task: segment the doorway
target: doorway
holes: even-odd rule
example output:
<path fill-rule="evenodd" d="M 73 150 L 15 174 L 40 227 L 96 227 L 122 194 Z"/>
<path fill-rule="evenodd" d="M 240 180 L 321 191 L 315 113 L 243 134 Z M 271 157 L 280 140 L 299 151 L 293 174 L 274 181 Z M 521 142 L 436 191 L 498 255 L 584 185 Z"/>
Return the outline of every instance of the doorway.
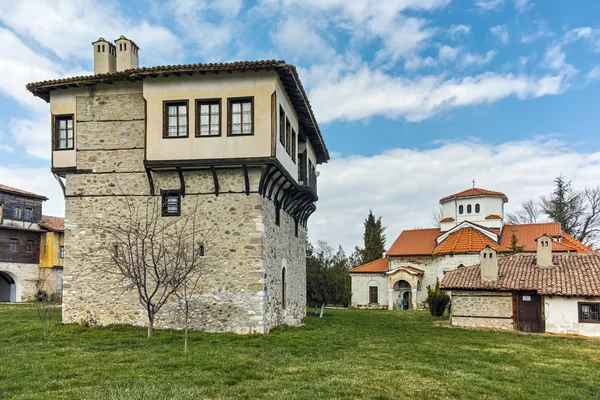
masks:
<path fill-rule="evenodd" d="M 0 272 L 0 302 L 17 302 L 17 286 L 15 281 L 12 276 L 8 273 L 4 272 Z"/>
<path fill-rule="evenodd" d="M 395 282 L 393 287 L 394 293 L 394 299 L 396 307 L 396 310 L 407 310 L 411 308 L 412 300 L 412 293 L 410 284 L 404 280 L 399 281 Z"/>
<path fill-rule="evenodd" d="M 540 295 L 533 293 L 515 293 L 513 298 L 514 314 L 514 320 L 516 329 L 524 332 L 537 333 L 543 333 L 545 329 L 543 317 L 542 298 Z"/>

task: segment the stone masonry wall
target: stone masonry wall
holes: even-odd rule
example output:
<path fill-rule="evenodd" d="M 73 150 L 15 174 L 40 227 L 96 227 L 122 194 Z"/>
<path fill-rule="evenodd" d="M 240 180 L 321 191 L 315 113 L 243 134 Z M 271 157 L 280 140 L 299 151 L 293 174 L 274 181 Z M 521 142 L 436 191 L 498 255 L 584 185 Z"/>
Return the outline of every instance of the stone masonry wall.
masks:
<path fill-rule="evenodd" d="M 513 330 L 512 311 L 512 293 L 508 292 L 488 292 L 466 291 L 451 291 L 451 322 L 453 326 L 476 327 L 481 327 Z"/>

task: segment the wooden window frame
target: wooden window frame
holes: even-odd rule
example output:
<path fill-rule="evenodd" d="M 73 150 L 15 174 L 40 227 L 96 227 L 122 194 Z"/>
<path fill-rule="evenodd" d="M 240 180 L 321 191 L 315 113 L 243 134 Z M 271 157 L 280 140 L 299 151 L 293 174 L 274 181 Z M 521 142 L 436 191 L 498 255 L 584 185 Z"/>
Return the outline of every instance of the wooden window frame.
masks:
<path fill-rule="evenodd" d="M 60 259 L 64 259 L 65 253 L 65 251 L 64 246 L 60 246 L 59 253 L 59 257 Z"/>
<path fill-rule="evenodd" d="M 26 221 L 32 221 L 33 219 L 33 208 L 29 207 L 25 207 L 24 209 L 23 218 Z M 29 210 L 29 216 L 27 215 L 28 213 Z"/>
<path fill-rule="evenodd" d="M 181 216 L 181 194 L 180 190 L 161 190 L 161 215 L 164 217 L 177 216 Z M 168 212 L 167 197 L 175 196 L 176 194 L 178 201 L 178 208 L 176 213 Z"/>
<path fill-rule="evenodd" d="M 23 207 L 21 206 L 14 205 L 13 208 L 13 219 L 17 219 L 22 220 L 23 218 Z M 17 212 L 18 209 L 18 214 Z"/>
<path fill-rule="evenodd" d="M 578 322 L 581 323 L 588 323 L 599 324 L 600 322 L 600 302 L 579 302 L 577 303 L 578 311 Z M 598 306 L 599 310 L 599 313 L 598 320 L 583 320 L 582 317 L 582 306 L 585 306 L 583 305 L 592 306 Z"/>
<path fill-rule="evenodd" d="M 291 156 L 292 160 L 296 165 L 297 151 L 297 143 L 296 145 L 297 139 L 297 135 L 296 131 L 292 128 L 292 143 Z"/>
<path fill-rule="evenodd" d="M 292 126 L 290 121 L 289 118 L 286 117 L 286 146 L 285 146 L 287 154 L 290 155 L 291 153 L 291 148 L 290 150 L 291 144 L 291 136 Z"/>
<path fill-rule="evenodd" d="M 28 253 L 32 253 L 33 251 L 33 240 L 29 239 L 25 241 L 25 251 Z"/>
<path fill-rule="evenodd" d="M 190 112 L 189 107 L 189 99 L 183 99 L 179 100 L 163 100 L 163 139 L 178 139 L 189 138 L 190 127 L 189 124 L 189 116 Z M 187 128 L 185 136 L 168 136 L 168 130 L 169 127 L 168 122 L 168 106 L 177 105 L 184 105 L 185 103 L 186 109 L 186 126 Z M 178 112 L 177 119 L 177 123 L 178 131 L 179 133 L 179 110 Z"/>
<path fill-rule="evenodd" d="M 74 114 L 60 114 L 58 115 L 54 115 L 53 120 L 53 143 L 52 145 L 53 151 L 58 151 L 75 150 L 75 123 Z M 59 126 L 59 122 L 62 120 L 72 120 L 72 146 L 63 148 L 58 147 L 60 142 L 59 139 L 59 133 L 60 131 Z M 67 129 L 67 135 L 66 140 L 69 141 L 68 133 Z"/>
<path fill-rule="evenodd" d="M 19 250 L 19 246 L 18 242 L 19 242 L 18 238 L 10 238 L 9 241 L 9 251 L 12 252 L 18 252 Z M 13 251 L 13 244 L 15 245 L 15 249 Z"/>
<path fill-rule="evenodd" d="M 286 144 L 285 127 L 286 114 L 282 106 L 280 104 L 279 109 L 279 138 L 280 142 L 285 149 Z"/>
<path fill-rule="evenodd" d="M 222 137 L 222 119 L 223 115 L 222 104 L 222 98 L 212 98 L 208 99 L 195 99 L 195 138 L 201 138 Z M 218 135 L 201 135 L 200 131 L 201 125 L 201 105 L 214 105 L 217 104 L 219 108 L 219 118 L 218 127 L 219 131 Z M 209 133 L 211 125 L 210 122 L 211 115 L 210 106 L 209 108 Z"/>
<path fill-rule="evenodd" d="M 227 122 L 228 120 L 227 129 L 227 136 L 229 137 L 250 136 L 254 136 L 255 132 L 254 115 L 254 111 L 255 107 L 254 102 L 254 96 L 248 96 L 244 97 L 233 97 L 227 99 Z M 232 105 L 238 103 L 245 103 L 250 101 L 251 113 L 251 133 L 232 133 Z"/>
<path fill-rule="evenodd" d="M 376 286 L 369 286 L 369 303 L 367 304 L 378 304 L 378 287 Z M 371 301 L 374 294 L 375 300 L 376 301 Z M 374 291 L 371 289 L 375 289 Z"/>

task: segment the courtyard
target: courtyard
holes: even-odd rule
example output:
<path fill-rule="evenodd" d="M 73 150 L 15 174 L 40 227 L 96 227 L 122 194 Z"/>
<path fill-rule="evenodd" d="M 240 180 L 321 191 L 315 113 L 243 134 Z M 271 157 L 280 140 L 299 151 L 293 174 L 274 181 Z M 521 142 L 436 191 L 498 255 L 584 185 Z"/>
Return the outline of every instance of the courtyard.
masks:
<path fill-rule="evenodd" d="M 157 330 L 154 337 L 148 341 L 145 328 L 128 326 L 86 327 L 75 325 L 57 325 L 49 338 L 42 338 L 40 325 L 33 305 L 0 305 L 0 398 L 15 399 L 183 399 L 235 399 L 239 398 L 288 399 L 392 399 L 409 398 L 434 399 L 600 399 L 600 340 L 570 337 L 450 328 L 423 311 L 326 310 L 322 320 L 309 314 L 302 328 L 280 328 L 268 335 L 215 334 L 196 332 L 190 333 L 190 353 L 183 355 L 182 331 Z"/>

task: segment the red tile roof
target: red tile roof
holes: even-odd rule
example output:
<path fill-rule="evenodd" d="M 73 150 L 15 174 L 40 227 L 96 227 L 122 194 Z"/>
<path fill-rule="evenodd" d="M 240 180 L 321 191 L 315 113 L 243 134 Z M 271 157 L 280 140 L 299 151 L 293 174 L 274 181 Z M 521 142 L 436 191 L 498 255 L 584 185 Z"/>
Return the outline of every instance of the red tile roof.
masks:
<path fill-rule="evenodd" d="M 431 255 L 437 244 L 436 239 L 440 234 L 440 228 L 432 228 L 428 229 L 407 230 L 403 231 L 389 249 L 386 254 L 390 256 L 421 255 Z"/>
<path fill-rule="evenodd" d="M 388 271 L 388 259 L 384 257 L 384 258 L 379 259 L 352 269 L 348 272 L 353 273 L 384 273 Z"/>
<path fill-rule="evenodd" d="M 424 271 L 420 269 L 408 266 L 401 266 L 397 269 L 403 269 L 414 273 L 419 275 L 423 275 L 425 271 Z"/>
<path fill-rule="evenodd" d="M 466 253 L 478 252 L 487 246 L 489 246 L 498 251 L 498 245 L 491 239 L 476 229 L 468 227 L 470 228 L 464 228 L 449 235 L 448 237 L 435 247 L 432 254 L 443 254 Z"/>
<path fill-rule="evenodd" d="M 500 242 L 500 252 L 504 252 L 511 251 L 511 243 L 513 232 L 517 237 L 518 241 L 517 246 L 523 246 L 523 251 L 537 251 L 537 246 L 536 239 L 545 234 L 555 238 L 561 237 L 561 227 L 559 222 L 552 222 L 550 223 L 525 224 L 513 225 L 504 225 Z"/>
<path fill-rule="evenodd" d="M 53 231 L 57 231 L 61 232 L 64 231 L 64 218 L 52 216 L 42 215 L 41 226 L 49 230 Z"/>
<path fill-rule="evenodd" d="M 501 216 L 496 214 L 491 214 L 493 215 L 489 215 L 484 219 L 489 220 L 501 220 L 502 218 Z"/>
<path fill-rule="evenodd" d="M 584 253 L 595 254 L 595 251 L 590 248 L 582 243 L 580 242 L 572 236 L 566 233 L 563 233 L 562 238 L 563 239 L 562 244 L 570 247 L 574 249 L 578 252 L 580 253 Z"/>
<path fill-rule="evenodd" d="M 588 296 L 600 296 L 600 255 L 594 254 L 570 253 L 566 254 L 554 254 L 553 259 L 554 266 L 550 268 L 538 268 L 535 254 L 519 254 L 499 257 L 499 278 L 494 281 L 481 281 L 480 265 L 461 267 L 455 270 L 445 272 L 441 285 L 443 289 L 463 289 L 513 291 L 524 291 L 529 290 L 536 291 L 540 294 L 553 295 Z"/>
<path fill-rule="evenodd" d="M 454 219 L 450 217 L 446 217 L 439 221 L 441 223 L 450 222 L 454 222 Z"/>
<path fill-rule="evenodd" d="M 2 191 L 20 195 L 37 198 L 43 200 L 48 200 L 48 198 L 44 196 L 30 192 L 0 184 L 0 191 Z"/>
<path fill-rule="evenodd" d="M 483 196 L 481 195 L 494 196 L 498 196 L 504 198 L 506 202 L 508 200 L 505 194 L 501 192 L 494 191 L 478 188 L 471 188 L 445 197 L 440 199 L 440 203 L 449 200 L 466 197 Z"/>

